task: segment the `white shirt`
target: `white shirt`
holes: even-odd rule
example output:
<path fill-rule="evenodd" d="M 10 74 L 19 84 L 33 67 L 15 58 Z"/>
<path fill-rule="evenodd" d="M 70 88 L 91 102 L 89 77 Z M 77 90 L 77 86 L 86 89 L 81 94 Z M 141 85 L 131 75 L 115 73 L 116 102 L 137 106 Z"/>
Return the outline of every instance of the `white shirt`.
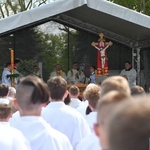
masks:
<path fill-rule="evenodd" d="M 71 98 L 71 103 L 70 101 L 69 106 L 74 107 L 72 108 L 77 108 L 82 105 L 82 102 L 77 98 Z"/>
<path fill-rule="evenodd" d="M 82 140 L 80 142 L 77 146 L 76 150 L 102 150 L 99 140 L 99 138 L 94 134 L 96 133 L 92 133 L 92 134 L 86 137 Z"/>
<path fill-rule="evenodd" d="M 20 74 L 16 67 L 14 67 L 14 74 L 18 74 L 18 76 L 19 77 L 15 78 L 14 82 L 15 80 L 15 84 L 18 84 Z"/>
<path fill-rule="evenodd" d="M 84 104 L 75 109 L 80 113 L 81 113 L 84 118 L 86 115 L 86 110 L 89 104 L 90 103 L 86 100 L 81 103 Z"/>
<path fill-rule="evenodd" d="M 11 124 L 11 125 L 20 130 L 29 141 L 32 148 L 32 150 L 72 150 L 72 147 L 67 137 L 61 133 L 52 128 L 51 127 L 42 117 L 36 116 L 26 116 L 22 117 L 18 118 L 19 119 L 15 122 Z"/>
<path fill-rule="evenodd" d="M 133 69 L 128 70 L 128 71 L 124 69 L 124 70 L 121 71 L 120 75 L 123 75 L 121 76 L 126 75 L 127 77 L 127 78 L 130 88 L 136 85 L 136 78 L 137 74 L 135 69 L 131 68 Z"/>
<path fill-rule="evenodd" d="M 11 73 L 9 69 L 8 68 L 4 68 L 3 72 L 2 73 L 2 83 L 4 83 L 8 85 L 9 86 L 11 86 L 11 81 L 9 76 L 7 79 L 7 75 L 10 75 Z"/>
<path fill-rule="evenodd" d="M 0 124 L 0 149 L 3 150 L 31 150 L 31 148 L 29 142 L 27 140 L 20 131 L 12 127 L 8 126 L 7 126 L 4 124 Z"/>
<path fill-rule="evenodd" d="M 88 123 L 92 133 L 93 131 L 94 133 L 94 128 L 93 128 L 95 123 L 97 122 L 97 112 L 91 112 L 91 113 L 85 116 L 85 118 Z"/>
<path fill-rule="evenodd" d="M 60 101 L 58 102 L 51 102 L 47 105 L 45 109 L 42 110 L 42 115 L 45 120 L 54 128 L 59 131 L 65 134 L 69 139 L 73 147 L 74 150 L 79 141 L 90 134 L 91 134 L 89 127 L 85 119 L 74 109 L 64 104 L 65 103 Z"/>
<path fill-rule="evenodd" d="M 58 76 L 56 71 L 54 71 L 50 74 L 50 78 Z M 66 73 L 62 71 L 62 76 L 66 81 L 67 78 Z"/>
<path fill-rule="evenodd" d="M 68 71 L 67 76 L 67 82 L 70 84 L 75 84 L 80 82 L 83 83 L 84 81 L 85 76 L 83 72 L 81 71 L 80 70 L 80 74 L 78 70 L 72 69 Z M 77 79 L 76 74 L 78 74 L 78 78 Z"/>
<path fill-rule="evenodd" d="M 10 125 L 11 124 L 14 124 L 18 119 L 19 117 L 20 119 L 20 115 L 19 111 L 16 111 L 16 112 L 12 114 L 12 116 L 9 120 Z"/>

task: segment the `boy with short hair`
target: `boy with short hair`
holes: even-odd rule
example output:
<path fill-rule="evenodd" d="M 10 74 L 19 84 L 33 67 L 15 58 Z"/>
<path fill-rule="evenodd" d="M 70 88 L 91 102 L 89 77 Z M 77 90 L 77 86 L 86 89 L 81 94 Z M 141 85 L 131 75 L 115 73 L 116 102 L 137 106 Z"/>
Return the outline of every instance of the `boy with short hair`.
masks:
<path fill-rule="evenodd" d="M 69 106 L 73 107 L 74 108 L 78 108 L 81 104 L 82 106 L 82 102 L 78 99 L 79 93 L 80 95 L 80 90 L 79 89 L 76 85 L 72 85 L 69 90 L 70 97 L 71 99 L 71 103 L 70 101 Z"/>
<path fill-rule="evenodd" d="M 46 84 L 43 80 L 37 77 L 31 76 L 27 76 L 29 77 L 22 78 L 20 82 L 17 87 L 16 96 L 18 107 L 20 114 L 20 115 L 15 122 L 11 122 L 14 127 L 20 130 L 29 141 L 33 150 L 72 150 L 72 147 L 67 137 L 61 133 L 52 128 L 51 127 L 41 116 L 41 112 L 42 108 L 47 102 L 49 99 L 49 93 L 48 88 Z"/>
<path fill-rule="evenodd" d="M 88 135 L 91 134 L 90 129 L 86 121 L 82 116 L 82 115 L 75 110 L 66 105 L 65 106 L 64 100 L 67 96 L 68 95 L 67 86 L 67 82 L 61 77 L 59 76 L 49 79 L 47 82 L 50 93 L 51 94 L 50 99 L 51 102 L 47 105 L 45 109 L 42 110 L 42 115 L 45 120 L 54 128 L 63 133 L 68 137 L 73 147 L 73 149 L 76 149 L 76 147 L 79 141 Z"/>
<path fill-rule="evenodd" d="M 108 121 L 108 123 L 106 128 L 108 137 L 109 147 L 112 150 L 147 150 L 149 149 L 150 127 L 150 95 L 146 96 L 140 96 L 135 98 L 129 98 L 128 100 L 121 103 L 116 107 L 114 111 L 111 115 Z"/>

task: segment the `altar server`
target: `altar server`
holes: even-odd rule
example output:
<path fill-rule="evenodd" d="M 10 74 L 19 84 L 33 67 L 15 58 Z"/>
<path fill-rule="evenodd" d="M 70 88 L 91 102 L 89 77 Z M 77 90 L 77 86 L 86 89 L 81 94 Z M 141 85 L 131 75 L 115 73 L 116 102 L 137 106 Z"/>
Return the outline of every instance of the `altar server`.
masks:
<path fill-rule="evenodd" d="M 70 140 L 72 145 L 73 145 L 73 149 L 76 149 L 76 147 L 79 141 L 90 134 L 91 134 L 89 127 L 86 121 L 82 116 L 80 113 L 79 113 L 74 109 L 66 105 L 65 106 L 64 100 L 65 98 L 68 94 L 67 87 L 67 83 L 62 77 L 58 76 L 48 80 L 47 85 L 48 83 L 49 90 L 51 94 L 50 97 L 50 102 L 43 111 L 42 115 L 45 120 L 54 128 L 65 134 L 69 139 Z"/>
<path fill-rule="evenodd" d="M 43 80 L 37 77 L 32 76 L 28 76 L 28 77 L 22 79 L 18 85 L 17 87 L 16 96 L 17 101 L 20 114 L 20 117 L 13 123 L 12 121 L 11 123 L 14 127 L 20 130 L 29 141 L 33 150 L 72 150 L 72 147 L 67 137 L 63 134 L 57 131 L 50 126 L 41 116 L 41 110 L 44 105 L 48 102 L 49 98 L 49 93 L 48 88 L 46 84 Z"/>

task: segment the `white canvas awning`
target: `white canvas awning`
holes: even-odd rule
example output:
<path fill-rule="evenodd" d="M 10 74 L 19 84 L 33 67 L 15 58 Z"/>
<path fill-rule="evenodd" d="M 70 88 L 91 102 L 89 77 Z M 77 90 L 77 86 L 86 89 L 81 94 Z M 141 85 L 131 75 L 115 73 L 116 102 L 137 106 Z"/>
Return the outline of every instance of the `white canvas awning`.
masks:
<path fill-rule="evenodd" d="M 77 29 L 81 29 L 95 34 L 100 34 L 98 33 L 103 32 L 105 36 L 111 40 L 116 41 L 127 46 L 131 48 L 143 48 L 150 47 L 150 17 L 145 15 L 129 9 L 104 0 L 59 0 L 61 1 L 56 1 L 49 4 L 46 4 L 36 8 L 5 18 L 0 20 L 0 36 L 6 34 L 10 34 L 18 30 L 39 25 L 49 21 L 55 21 Z"/>

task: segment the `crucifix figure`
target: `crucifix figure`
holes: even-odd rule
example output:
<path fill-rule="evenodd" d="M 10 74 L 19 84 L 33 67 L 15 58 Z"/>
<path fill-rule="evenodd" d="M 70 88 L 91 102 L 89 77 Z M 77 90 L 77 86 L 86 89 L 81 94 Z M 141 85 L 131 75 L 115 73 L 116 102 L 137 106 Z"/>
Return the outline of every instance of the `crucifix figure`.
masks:
<path fill-rule="evenodd" d="M 107 52 L 107 48 L 113 44 L 111 41 L 107 42 L 105 42 L 104 34 L 102 33 L 99 34 L 100 39 L 99 37 L 98 42 L 93 42 L 90 44 L 98 50 L 97 53 L 97 75 L 100 76 L 104 75 L 108 75 L 108 63 Z"/>

